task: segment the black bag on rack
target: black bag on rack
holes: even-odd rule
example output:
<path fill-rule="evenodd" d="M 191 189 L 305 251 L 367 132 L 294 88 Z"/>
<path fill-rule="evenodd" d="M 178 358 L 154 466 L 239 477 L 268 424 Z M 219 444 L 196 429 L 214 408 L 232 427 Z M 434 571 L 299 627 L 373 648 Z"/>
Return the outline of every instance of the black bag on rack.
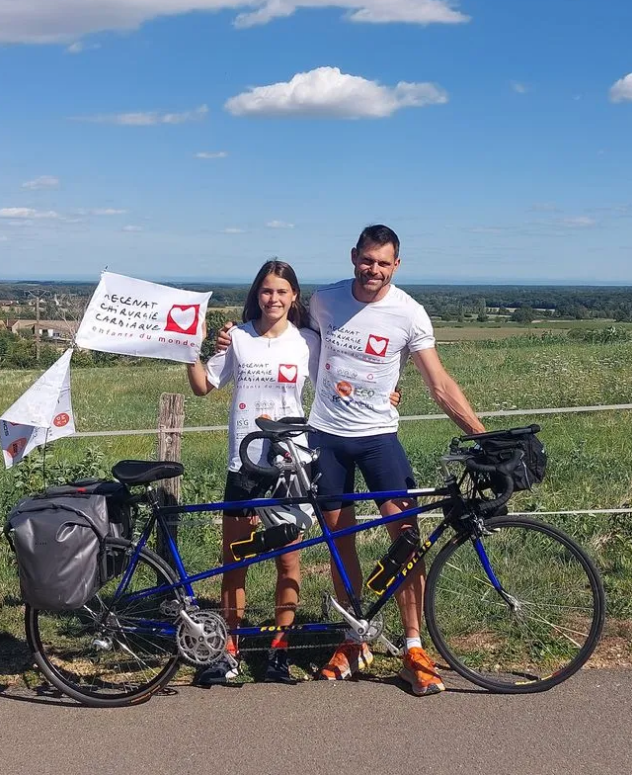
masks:
<path fill-rule="evenodd" d="M 505 438 L 482 439 L 478 442 L 484 453 L 485 461 L 491 464 L 499 464 L 511 459 L 517 451 L 522 453 L 521 460 L 511 475 L 514 481 L 514 491 L 531 489 L 533 485 L 541 483 L 545 476 L 547 465 L 547 456 L 545 447 L 534 433 L 522 436 L 509 436 Z"/>
<path fill-rule="evenodd" d="M 119 483 L 90 480 L 48 489 L 42 494 L 22 499 L 9 514 L 4 531 L 16 554 L 22 598 L 31 607 L 53 611 L 73 610 L 81 607 L 110 579 L 122 572 L 122 566 L 106 548 L 105 540 L 108 536 L 129 537 L 133 528 L 130 506 L 124 502 L 128 489 Z M 116 558 L 123 557 L 118 552 Z"/>

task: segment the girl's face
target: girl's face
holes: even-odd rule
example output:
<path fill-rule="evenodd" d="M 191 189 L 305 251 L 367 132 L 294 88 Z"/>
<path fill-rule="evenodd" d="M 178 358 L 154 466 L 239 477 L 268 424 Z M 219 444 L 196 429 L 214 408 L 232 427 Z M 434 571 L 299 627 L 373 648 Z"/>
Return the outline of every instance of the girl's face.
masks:
<path fill-rule="evenodd" d="M 293 291 L 289 282 L 273 274 L 266 276 L 258 291 L 258 301 L 263 317 L 270 322 L 277 322 L 282 319 L 287 319 L 292 303 L 296 300 L 297 294 Z"/>

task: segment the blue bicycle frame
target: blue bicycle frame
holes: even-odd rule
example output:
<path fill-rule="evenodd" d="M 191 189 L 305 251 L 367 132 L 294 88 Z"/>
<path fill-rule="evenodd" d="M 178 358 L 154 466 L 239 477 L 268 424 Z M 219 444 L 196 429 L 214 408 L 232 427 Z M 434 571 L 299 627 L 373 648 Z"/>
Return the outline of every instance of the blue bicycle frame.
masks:
<path fill-rule="evenodd" d="M 412 507 L 392 516 L 384 516 L 335 531 L 330 530 L 324 518 L 319 502 L 325 499 L 312 494 L 300 497 L 270 498 L 161 507 L 151 503 L 152 514 L 141 534 L 126 570 L 114 596 L 113 604 L 124 595 L 136 567 L 142 549 L 146 544 L 156 522 L 161 530 L 172 559 L 177 578 L 176 582 L 144 589 L 127 595 L 128 602 L 179 589 L 183 590 L 189 601 L 195 606 L 195 596 L 192 585 L 200 581 L 313 546 L 326 543 L 338 571 L 355 616 L 371 621 L 406 580 L 407 576 L 440 538 L 451 523 L 446 519 L 425 539 L 375 602 L 364 612 L 352 586 L 336 544 L 339 538 L 403 520 L 453 503 L 453 493 L 448 487 L 347 494 L 343 496 L 345 501 L 408 499 L 422 496 L 444 498 L 425 505 Z M 233 509 L 250 509 L 291 504 L 311 504 L 321 529 L 322 535 L 230 563 L 193 575 L 188 575 L 176 544 L 168 528 L 166 518 L 177 515 Z M 328 632 L 347 629 L 348 625 L 343 622 L 294 624 L 285 626 L 272 625 L 253 627 L 238 627 L 230 630 L 231 635 L 256 636 L 277 632 Z M 124 630 L 160 632 L 167 635 L 175 635 L 176 624 L 138 619 L 134 627 L 126 626 Z M 474 544 L 484 570 L 495 589 L 502 593 L 502 587 L 493 572 L 481 541 L 476 537 Z"/>

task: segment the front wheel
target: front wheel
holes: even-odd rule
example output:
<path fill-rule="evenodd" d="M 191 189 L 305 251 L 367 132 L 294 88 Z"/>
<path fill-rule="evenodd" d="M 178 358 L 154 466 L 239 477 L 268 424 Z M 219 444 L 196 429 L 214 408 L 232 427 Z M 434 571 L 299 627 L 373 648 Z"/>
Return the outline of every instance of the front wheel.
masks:
<path fill-rule="evenodd" d="M 476 541 L 469 535 L 457 535 L 438 553 L 428 576 L 425 596 L 426 620 L 429 633 L 439 653 L 455 671 L 479 686 L 499 693 L 529 693 L 547 690 L 567 679 L 583 666 L 595 649 L 603 627 L 605 608 L 604 591 L 598 572 L 585 552 L 566 534 L 554 527 L 528 518 L 500 518 L 489 519 L 485 524 L 489 534 Z M 500 593 L 490 579 L 495 577 L 502 587 Z M 485 570 L 486 557 L 492 574 Z"/>
<path fill-rule="evenodd" d="M 134 598 L 134 593 L 162 585 L 170 585 L 177 582 L 173 572 L 161 558 L 146 548 L 141 550 L 124 591 L 118 589 L 135 550 L 128 540 L 107 538 L 107 550 L 111 567 L 117 569 L 115 577 L 109 581 L 80 609 L 69 611 L 47 611 L 26 607 L 26 634 L 35 662 L 46 679 L 63 693 L 83 704 L 96 707 L 118 707 L 142 702 L 167 683 L 177 670 L 179 658 L 175 637 L 175 617 L 183 593 L 177 589 L 164 593 Z"/>

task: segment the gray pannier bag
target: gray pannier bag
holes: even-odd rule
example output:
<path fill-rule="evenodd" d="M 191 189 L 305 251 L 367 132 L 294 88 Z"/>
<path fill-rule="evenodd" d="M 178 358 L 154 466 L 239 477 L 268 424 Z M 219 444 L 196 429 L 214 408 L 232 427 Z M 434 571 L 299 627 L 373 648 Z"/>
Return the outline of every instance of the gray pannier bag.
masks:
<path fill-rule="evenodd" d="M 112 577 L 123 569 L 113 567 L 113 559 L 105 549 L 105 538 L 110 535 L 118 536 L 125 532 L 119 524 L 112 522 L 108 513 L 108 499 L 105 494 L 95 494 L 96 484 L 91 482 L 89 487 L 70 486 L 51 488 L 41 495 L 22 499 L 9 514 L 4 531 L 16 555 L 22 596 L 25 603 L 34 608 L 52 611 L 79 609 Z M 107 484 L 119 490 L 123 486 L 117 483 L 98 483 L 108 490 Z"/>

